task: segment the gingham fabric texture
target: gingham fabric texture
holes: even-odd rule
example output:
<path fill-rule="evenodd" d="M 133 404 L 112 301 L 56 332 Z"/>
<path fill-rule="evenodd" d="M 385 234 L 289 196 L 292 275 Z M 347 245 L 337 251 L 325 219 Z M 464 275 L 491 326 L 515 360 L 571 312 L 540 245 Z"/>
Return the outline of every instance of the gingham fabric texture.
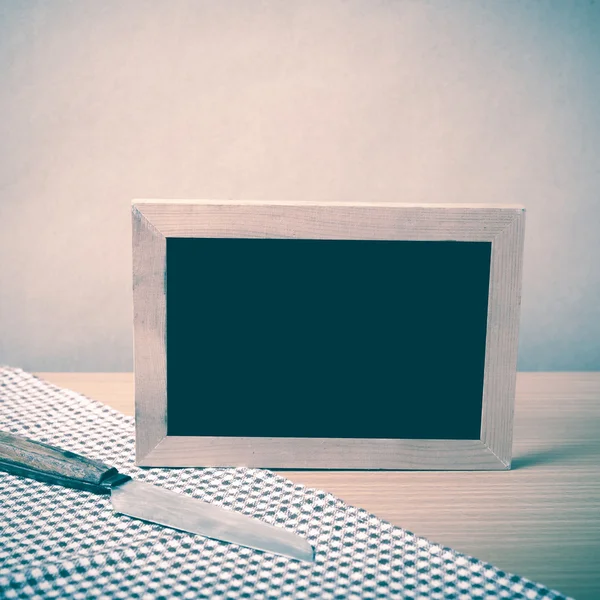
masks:
<path fill-rule="evenodd" d="M 0 598 L 102 598 L 106 599 L 213 598 L 379 599 L 388 598 L 464 599 L 483 598 L 556 599 L 565 597 L 531 581 L 500 571 L 490 565 L 435 544 L 392 525 L 325 492 L 298 485 L 269 471 L 254 469 L 139 469 L 134 466 L 134 420 L 70 390 L 60 389 L 17 368 L 0 368 L 0 429 L 99 459 L 138 479 L 241 512 L 301 534 L 315 547 L 316 561 L 313 565 L 161 527 L 112 513 L 109 498 L 0 473 Z"/>

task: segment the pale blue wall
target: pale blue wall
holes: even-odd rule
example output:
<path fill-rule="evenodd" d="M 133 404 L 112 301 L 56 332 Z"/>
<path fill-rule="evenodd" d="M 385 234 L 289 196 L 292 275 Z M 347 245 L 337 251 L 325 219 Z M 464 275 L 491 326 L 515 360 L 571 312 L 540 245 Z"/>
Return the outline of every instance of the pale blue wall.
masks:
<path fill-rule="evenodd" d="M 306 199 L 524 203 L 528 209 L 520 362 L 523 370 L 600 370 L 600 3 L 581 0 L 462 0 L 234 2 L 106 0 L 0 1 L 0 361 L 33 370 L 128 370 L 132 369 L 129 204 L 132 197 Z"/>

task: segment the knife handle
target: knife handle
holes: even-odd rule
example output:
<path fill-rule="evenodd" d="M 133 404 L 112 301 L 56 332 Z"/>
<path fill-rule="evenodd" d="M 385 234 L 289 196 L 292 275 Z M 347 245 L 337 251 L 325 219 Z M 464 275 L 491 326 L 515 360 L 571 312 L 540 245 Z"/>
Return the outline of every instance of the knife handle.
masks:
<path fill-rule="evenodd" d="M 108 466 L 101 462 L 39 442 L 5 432 L 0 432 L 0 470 L 12 474 L 30 478 L 40 481 L 88 491 L 99 494 L 110 494 L 112 487 L 131 478 L 121 474 L 116 469 Z"/>

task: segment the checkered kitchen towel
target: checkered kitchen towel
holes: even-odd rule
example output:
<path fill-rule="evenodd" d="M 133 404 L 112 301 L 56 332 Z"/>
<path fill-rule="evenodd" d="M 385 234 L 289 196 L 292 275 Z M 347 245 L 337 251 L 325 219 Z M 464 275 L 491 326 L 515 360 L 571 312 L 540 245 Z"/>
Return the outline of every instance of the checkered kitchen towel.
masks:
<path fill-rule="evenodd" d="M 18 369 L 0 368 L 0 429 L 100 459 L 141 480 L 239 511 L 304 535 L 317 550 L 314 565 L 182 533 L 114 514 L 108 498 L 0 473 L 0 598 L 145 598 L 265 598 L 330 599 L 411 598 L 449 599 L 498 598 L 553 599 L 565 597 L 525 579 L 502 572 L 490 565 L 454 552 L 393 526 L 322 491 L 305 488 L 269 471 L 252 469 L 139 469 L 134 466 L 134 420 L 72 391 L 60 389 Z"/>

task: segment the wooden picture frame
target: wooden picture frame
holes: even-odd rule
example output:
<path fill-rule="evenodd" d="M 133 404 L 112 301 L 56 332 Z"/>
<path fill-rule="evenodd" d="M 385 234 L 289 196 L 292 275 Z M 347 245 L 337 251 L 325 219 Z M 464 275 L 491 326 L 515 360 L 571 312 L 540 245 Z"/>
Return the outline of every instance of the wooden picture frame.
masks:
<path fill-rule="evenodd" d="M 202 466 L 237 466 L 283 468 L 473 470 L 502 470 L 510 468 L 520 306 L 525 213 L 524 207 L 513 205 L 285 202 L 239 201 L 136 200 L 132 203 L 136 451 L 137 464 L 141 466 L 187 467 Z M 166 295 L 166 246 L 169 237 L 184 238 L 280 238 L 346 240 L 481 241 L 491 242 L 491 250 L 480 439 L 379 439 L 176 436 L 167 435 Z"/>

